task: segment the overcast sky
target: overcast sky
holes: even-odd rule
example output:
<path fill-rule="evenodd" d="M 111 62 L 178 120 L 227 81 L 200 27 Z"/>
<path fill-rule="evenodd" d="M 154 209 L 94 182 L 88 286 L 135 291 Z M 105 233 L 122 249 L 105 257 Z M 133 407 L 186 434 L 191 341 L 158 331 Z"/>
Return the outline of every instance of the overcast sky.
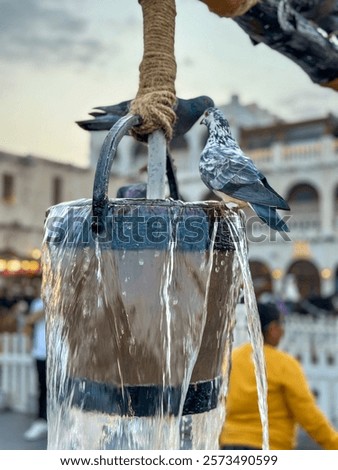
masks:
<path fill-rule="evenodd" d="M 136 97 L 139 75 L 138 69 L 143 54 L 142 9 L 136 0 L 0 0 L 0 98 L 0 149 L 20 154 L 31 154 L 81 165 L 87 164 L 89 135 L 75 124 L 76 120 L 85 119 L 94 106 L 114 103 Z M 177 0 L 176 36 L 175 51 L 178 70 L 176 84 L 177 97 L 189 98 L 203 94 L 211 96 L 218 105 L 225 104 L 235 92 L 244 104 L 253 102 L 288 120 L 321 116 L 338 110 L 338 93 L 312 83 L 304 71 L 291 61 L 263 45 L 253 46 L 249 38 L 231 19 L 221 18 L 209 12 L 206 6 L 197 0 Z"/>

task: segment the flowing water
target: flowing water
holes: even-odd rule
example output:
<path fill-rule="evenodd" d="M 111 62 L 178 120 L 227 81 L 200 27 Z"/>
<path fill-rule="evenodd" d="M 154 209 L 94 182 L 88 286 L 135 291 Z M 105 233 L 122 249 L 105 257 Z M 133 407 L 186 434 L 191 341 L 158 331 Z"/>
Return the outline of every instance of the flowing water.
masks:
<path fill-rule="evenodd" d="M 201 209 L 192 203 L 159 204 L 159 209 L 147 203 L 146 214 L 138 212 L 137 202 L 117 200 L 110 230 L 93 237 L 91 229 L 91 204 L 87 199 L 53 206 L 48 213 L 43 244 L 43 295 L 47 313 L 48 439 L 48 449 L 177 449 L 184 447 L 195 449 L 217 449 L 219 435 L 224 419 L 224 398 L 227 389 L 235 314 L 242 274 L 246 295 L 248 321 L 254 348 L 262 421 L 266 429 L 266 416 L 264 370 L 257 331 L 257 313 L 246 255 L 245 236 L 239 215 L 231 213 L 231 223 L 226 224 L 225 238 L 229 238 L 229 228 L 236 243 L 225 247 L 218 239 L 225 213 L 211 207 L 211 220 L 201 217 Z M 199 391 L 205 392 L 205 400 L 200 404 Z M 191 236 L 188 243 L 183 236 L 187 229 Z M 197 203 L 205 209 L 207 204 Z M 263 442 L 267 445 L 267 432 Z M 209 239 L 207 250 L 204 242 Z"/>
<path fill-rule="evenodd" d="M 229 217 L 229 226 L 235 245 L 239 263 L 241 268 L 243 283 L 243 290 L 249 336 L 253 350 L 253 357 L 255 369 L 258 397 L 258 403 L 263 431 L 262 448 L 266 451 L 269 447 L 268 419 L 267 398 L 267 386 L 265 366 L 265 361 L 263 349 L 263 341 L 260 324 L 258 309 L 250 271 L 247 253 L 247 241 L 241 230 L 241 219 L 235 213 L 234 217 Z"/>

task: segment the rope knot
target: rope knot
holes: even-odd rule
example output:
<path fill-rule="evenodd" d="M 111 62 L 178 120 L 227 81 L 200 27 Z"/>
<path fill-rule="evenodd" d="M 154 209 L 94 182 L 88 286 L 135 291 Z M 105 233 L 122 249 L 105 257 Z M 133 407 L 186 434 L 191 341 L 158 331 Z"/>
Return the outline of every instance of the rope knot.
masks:
<path fill-rule="evenodd" d="M 176 101 L 175 93 L 172 93 L 168 91 L 151 91 L 146 94 L 136 97 L 134 101 L 132 102 L 130 110 L 132 114 L 137 114 L 141 116 L 143 120 L 143 123 L 133 129 L 133 133 L 137 135 L 146 135 L 150 134 L 157 129 L 162 129 L 164 132 L 167 140 L 170 141 L 172 137 L 174 124 L 176 119 L 176 115 L 173 109 Z"/>

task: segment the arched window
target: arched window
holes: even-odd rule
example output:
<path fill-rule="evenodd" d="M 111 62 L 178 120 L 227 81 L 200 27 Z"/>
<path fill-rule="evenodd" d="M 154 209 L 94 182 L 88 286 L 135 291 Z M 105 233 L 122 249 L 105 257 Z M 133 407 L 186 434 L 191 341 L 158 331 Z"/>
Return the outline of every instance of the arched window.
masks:
<path fill-rule="evenodd" d="M 288 269 L 288 273 L 294 275 L 300 295 L 303 299 L 316 295 L 320 295 L 321 289 L 320 280 L 320 276 L 319 272 L 317 268 L 311 261 L 305 260 L 298 260 L 293 263 Z"/>
<path fill-rule="evenodd" d="M 305 237 L 311 232 L 317 233 L 320 228 L 321 224 L 319 197 L 318 191 L 312 185 L 304 183 L 299 183 L 291 188 L 288 194 L 287 198 L 291 211 L 290 213 L 291 217 L 289 223 L 290 230 L 295 231 L 302 232 Z"/>
<path fill-rule="evenodd" d="M 249 264 L 252 278 L 255 292 L 258 299 L 262 293 L 267 292 L 272 292 L 273 288 L 272 277 L 270 270 L 264 263 L 256 260 L 251 260 L 253 261 L 249 261 Z"/>
<path fill-rule="evenodd" d="M 317 212 L 319 208 L 319 196 L 317 190 L 312 186 L 308 184 L 302 183 L 296 185 L 290 190 L 288 195 L 287 200 L 293 210 L 297 210 L 298 209 L 302 211 L 307 210 L 312 211 L 316 210 Z"/>

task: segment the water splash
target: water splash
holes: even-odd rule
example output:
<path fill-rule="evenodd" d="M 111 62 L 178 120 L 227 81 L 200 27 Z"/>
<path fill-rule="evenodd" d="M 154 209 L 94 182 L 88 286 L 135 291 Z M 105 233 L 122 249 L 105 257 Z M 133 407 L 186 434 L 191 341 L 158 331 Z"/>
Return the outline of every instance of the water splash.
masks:
<path fill-rule="evenodd" d="M 197 360 L 197 365 L 201 360 L 200 356 L 205 356 L 209 361 L 210 375 L 218 378 L 212 384 L 213 389 L 210 395 L 214 397 L 214 406 L 205 413 L 197 413 L 183 417 L 183 433 L 185 433 L 185 441 L 181 447 L 199 450 L 219 450 L 219 436 L 224 423 L 225 415 L 224 401 L 228 388 L 235 321 L 236 305 L 238 300 L 241 283 L 241 274 L 237 256 L 232 252 L 224 252 L 215 250 L 213 268 L 208 293 L 206 325 L 205 329 L 207 333 L 203 339 L 200 354 Z M 228 235 L 228 217 L 226 223 L 222 228 L 221 233 Z M 212 343 L 214 348 L 206 347 Z M 213 358 L 214 365 L 210 359 Z"/>
<path fill-rule="evenodd" d="M 116 229 L 113 237 L 109 239 L 109 230 L 91 239 L 91 204 L 86 199 L 51 207 L 47 218 L 43 249 L 43 294 L 47 313 L 49 449 L 179 449 L 182 416 L 189 413 L 192 424 L 192 448 L 217 448 L 219 434 L 224 418 L 223 396 L 226 385 L 221 376 L 224 349 L 228 357 L 232 340 L 233 314 L 238 296 L 239 278 L 232 251 L 217 240 L 220 220 L 224 219 L 226 210 L 211 206 L 212 231 L 204 212 L 209 206 L 201 204 L 202 209 L 192 203 L 165 203 L 152 207 L 151 203 L 146 204 L 147 216 L 157 228 L 140 223 L 135 234 L 134 218 L 138 203 L 121 201 L 115 204 L 111 228 Z M 190 236 L 202 233 L 202 238 L 193 238 L 188 244 L 184 236 L 187 226 L 181 227 L 182 218 L 187 211 L 193 216 L 197 213 L 201 224 L 196 228 L 188 217 Z M 201 389 L 208 399 L 197 410 L 194 401 Z M 224 239 L 230 238 L 228 229 Z M 163 222 L 169 222 L 164 231 Z M 207 251 L 204 243 L 209 239 Z"/>
<path fill-rule="evenodd" d="M 267 403 L 267 387 L 263 341 L 260 324 L 258 309 L 249 266 L 247 252 L 247 241 L 241 228 L 243 224 L 243 217 L 239 217 L 235 213 L 233 217 L 229 217 L 229 226 L 235 246 L 242 274 L 244 299 L 249 335 L 253 351 L 253 355 L 258 395 L 258 403 L 263 431 L 262 447 L 266 451 L 269 447 L 268 414 Z"/>

